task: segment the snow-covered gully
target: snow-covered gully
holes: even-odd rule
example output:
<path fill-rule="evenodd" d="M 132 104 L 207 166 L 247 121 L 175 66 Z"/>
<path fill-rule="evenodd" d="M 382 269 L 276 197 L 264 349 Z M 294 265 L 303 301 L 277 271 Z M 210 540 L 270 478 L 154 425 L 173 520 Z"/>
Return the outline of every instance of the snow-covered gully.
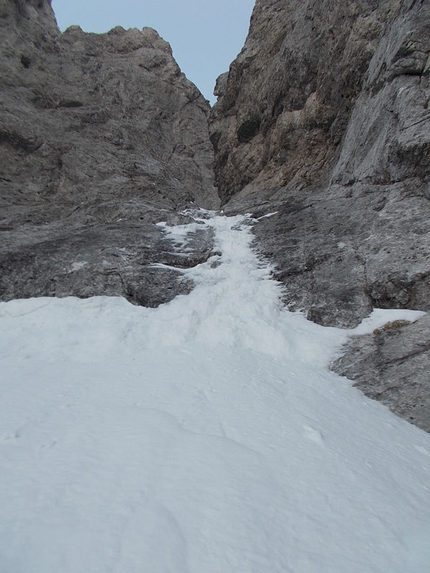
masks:
<path fill-rule="evenodd" d="M 19 300 L 0 304 L 0 573 L 428 573 L 430 560 L 430 436 L 393 415 L 383 406 L 364 397 L 350 382 L 329 372 L 328 365 L 350 333 L 309 323 L 300 313 L 289 313 L 280 305 L 279 286 L 270 279 L 270 271 L 250 249 L 251 235 L 247 217 L 225 217 L 204 213 L 191 225 L 164 229 L 176 240 L 178 249 L 186 249 L 187 234 L 200 224 L 214 228 L 220 254 L 188 271 L 197 284 L 194 291 L 154 310 L 136 307 L 119 298 Z M 394 317 L 416 318 L 417 313 L 377 311 L 356 330 L 369 331 Z"/>

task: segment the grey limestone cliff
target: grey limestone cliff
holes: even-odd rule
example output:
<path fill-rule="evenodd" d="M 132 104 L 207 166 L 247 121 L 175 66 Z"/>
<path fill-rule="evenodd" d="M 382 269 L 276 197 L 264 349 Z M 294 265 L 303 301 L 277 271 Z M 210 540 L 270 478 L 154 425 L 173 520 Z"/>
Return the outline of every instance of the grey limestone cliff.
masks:
<path fill-rule="evenodd" d="M 49 0 L 0 0 L 0 80 L 1 84 L 0 147 L 0 296 L 5 300 L 24 296 L 120 294 L 142 304 L 156 305 L 191 287 L 174 271 L 154 269 L 152 262 L 173 262 L 172 247 L 154 223 L 163 220 L 180 220 L 179 211 L 192 207 L 215 208 L 219 203 L 213 183 L 213 153 L 208 136 L 207 117 L 210 106 L 194 85 L 186 79 L 173 58 L 170 46 L 151 28 L 125 30 L 119 27 L 101 35 L 85 33 L 75 26 L 60 34 Z M 208 237 L 188 259 L 190 265 L 208 255 Z"/>
<path fill-rule="evenodd" d="M 246 210 L 261 218 L 255 227 L 256 243 L 261 252 L 276 264 L 275 276 L 285 285 L 285 300 L 291 309 L 303 309 L 310 319 L 322 324 L 352 328 L 375 307 L 430 310 L 430 3 L 426 0 L 385 1 L 359 0 L 344 2 L 329 0 L 257 0 L 245 46 L 226 74 L 218 79 L 216 90 L 218 100 L 211 113 L 210 130 L 215 152 L 215 175 L 226 214 Z M 345 371 L 351 378 L 355 367 L 367 381 L 360 386 L 367 389 L 387 375 L 395 385 L 404 386 L 404 396 L 418 371 L 410 362 L 410 380 L 405 374 L 409 367 L 408 355 L 403 356 L 402 368 L 394 366 L 382 375 L 357 363 L 367 364 L 372 351 L 376 363 L 387 332 L 366 344 L 366 354 L 354 353 L 354 366 Z M 428 354 L 421 356 L 420 391 L 430 396 L 430 364 Z M 395 340 L 407 346 L 415 327 L 404 327 Z M 429 401 L 424 414 L 430 419 Z"/>
<path fill-rule="evenodd" d="M 248 39 L 241 53 L 218 85 L 219 99 L 211 114 L 210 129 L 216 152 L 216 178 L 226 210 L 254 209 L 256 213 L 279 211 L 272 218 L 263 220 L 256 230 L 264 253 L 274 258 L 278 266 L 277 277 L 286 284 L 289 304 L 294 308 L 305 308 L 312 319 L 325 324 L 353 326 L 374 307 L 413 307 L 427 310 L 430 306 L 428 221 L 429 217 L 429 93 L 430 7 L 428 2 L 308 2 L 259 0 L 254 10 Z"/>

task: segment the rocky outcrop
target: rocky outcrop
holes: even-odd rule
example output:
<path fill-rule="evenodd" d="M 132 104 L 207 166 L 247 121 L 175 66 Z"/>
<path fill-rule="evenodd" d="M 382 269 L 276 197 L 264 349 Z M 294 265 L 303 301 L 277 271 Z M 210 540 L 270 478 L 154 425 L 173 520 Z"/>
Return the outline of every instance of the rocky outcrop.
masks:
<path fill-rule="evenodd" d="M 210 131 L 215 150 L 215 172 L 226 214 L 247 210 L 260 219 L 255 227 L 256 245 L 276 266 L 275 275 L 285 286 L 285 300 L 291 309 L 303 309 L 310 319 L 322 324 L 352 328 L 375 307 L 430 310 L 430 5 L 426 0 L 334 2 L 330 0 L 297 1 L 257 0 L 245 48 L 217 84 L 218 101 L 211 114 Z M 406 372 L 417 374 L 413 384 L 428 388 L 430 365 L 427 352 L 419 358 L 426 367 L 416 367 L 407 353 L 390 367 L 367 368 L 366 363 L 381 365 L 381 346 L 388 344 L 383 333 L 374 344 L 355 341 L 344 360 L 350 365 L 344 371 L 349 377 L 360 376 L 360 387 L 373 396 L 379 393 L 368 388 L 390 380 L 389 389 L 405 384 L 404 396 L 409 393 Z M 415 326 L 403 329 L 395 340 L 406 346 L 411 345 Z M 401 415 L 411 418 L 410 412 L 385 394 L 386 402 Z M 424 401 L 422 417 L 430 417 L 429 403 Z M 362 343 L 366 349 L 359 359 L 355 349 Z M 429 326 L 419 321 L 424 332 Z"/>
<path fill-rule="evenodd" d="M 205 261 L 211 256 L 213 247 L 213 235 L 205 229 L 197 231 L 191 237 L 185 253 L 181 253 L 166 236 L 162 227 L 149 223 L 125 223 L 76 226 L 64 226 L 60 223 L 43 226 L 38 231 L 23 229 L 22 233 L 11 231 L 2 231 L 3 244 L 0 253 L 0 280 L 3 301 L 15 298 L 27 298 L 35 296 L 77 296 L 83 298 L 100 295 L 110 296 L 119 295 L 126 297 L 132 303 L 150 307 L 154 307 L 171 300 L 178 294 L 188 294 L 193 287 L 192 281 L 183 277 L 181 270 L 192 267 Z M 190 217 L 163 213 L 172 222 L 183 223 L 191 221 Z"/>
<path fill-rule="evenodd" d="M 176 280 L 178 273 L 156 270 L 148 265 L 156 261 L 164 262 L 172 248 L 165 239 L 161 228 L 150 225 L 162 220 L 180 220 L 176 212 L 192 207 L 215 208 L 219 203 L 213 183 L 213 151 L 208 137 L 207 118 L 210 106 L 194 85 L 185 78 L 173 58 L 169 44 L 150 28 L 127 30 L 116 28 L 103 35 L 87 34 L 76 26 L 60 34 L 50 3 L 46 0 L 0 0 L 0 76 L 1 80 L 0 171 L 0 296 L 5 300 L 22 296 L 63 295 L 122 294 L 133 300 L 153 306 L 190 287 Z M 194 258 L 206 253 L 207 237 L 197 249 Z"/>
<path fill-rule="evenodd" d="M 430 433 L 430 388 L 429 375 L 430 353 L 430 315 L 426 315 L 414 324 L 404 325 L 399 321 L 388 323 L 384 328 L 375 330 L 373 334 L 354 338 L 348 348 L 346 354 L 331 366 L 334 371 L 353 380 L 355 385 L 370 397 L 378 400 L 386 405 L 394 412 L 426 431 Z"/>

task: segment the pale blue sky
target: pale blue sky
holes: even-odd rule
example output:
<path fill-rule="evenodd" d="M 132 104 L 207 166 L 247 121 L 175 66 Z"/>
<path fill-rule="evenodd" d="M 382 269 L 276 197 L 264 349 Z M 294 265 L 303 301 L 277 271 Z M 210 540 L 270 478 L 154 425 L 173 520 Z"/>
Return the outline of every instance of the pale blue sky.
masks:
<path fill-rule="evenodd" d="M 227 70 L 231 62 L 242 48 L 247 33 L 254 0 L 62 0 L 53 0 L 52 5 L 56 14 L 58 23 L 62 30 L 73 24 L 78 24 L 87 32 L 105 32 L 117 25 L 121 25 L 125 28 L 150 26 L 156 29 L 163 38 L 171 44 L 175 59 L 189 79 L 195 83 L 207 99 L 213 103 L 215 99 L 212 94 L 217 76 Z"/>

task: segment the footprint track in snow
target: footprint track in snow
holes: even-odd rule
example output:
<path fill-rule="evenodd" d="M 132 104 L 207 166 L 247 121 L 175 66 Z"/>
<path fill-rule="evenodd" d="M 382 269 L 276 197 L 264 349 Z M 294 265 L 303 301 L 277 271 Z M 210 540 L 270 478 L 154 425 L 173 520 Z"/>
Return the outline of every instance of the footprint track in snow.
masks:
<path fill-rule="evenodd" d="M 306 438 L 321 446 L 325 446 L 325 442 L 323 436 L 320 431 L 316 429 L 306 425 L 303 426 L 304 432 L 304 434 Z"/>

